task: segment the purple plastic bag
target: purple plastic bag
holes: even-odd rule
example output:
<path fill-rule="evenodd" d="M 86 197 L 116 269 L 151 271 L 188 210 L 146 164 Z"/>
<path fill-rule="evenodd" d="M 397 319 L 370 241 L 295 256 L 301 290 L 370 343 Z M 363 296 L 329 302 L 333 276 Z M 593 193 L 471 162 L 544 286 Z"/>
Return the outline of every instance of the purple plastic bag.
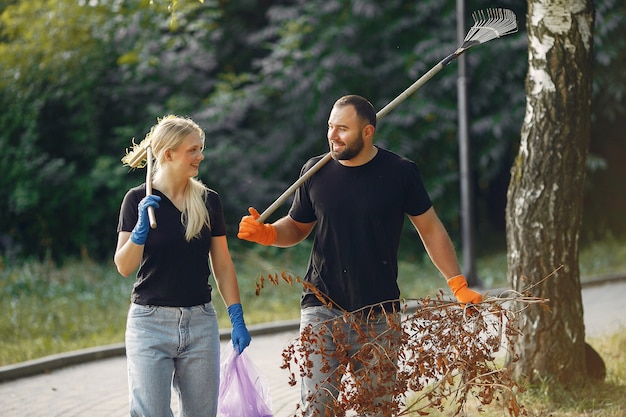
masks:
<path fill-rule="evenodd" d="M 238 355 L 229 343 L 229 353 L 225 360 L 221 363 L 218 405 L 218 416 L 227 417 L 273 417 L 268 385 L 264 377 L 248 356 L 245 351 Z"/>

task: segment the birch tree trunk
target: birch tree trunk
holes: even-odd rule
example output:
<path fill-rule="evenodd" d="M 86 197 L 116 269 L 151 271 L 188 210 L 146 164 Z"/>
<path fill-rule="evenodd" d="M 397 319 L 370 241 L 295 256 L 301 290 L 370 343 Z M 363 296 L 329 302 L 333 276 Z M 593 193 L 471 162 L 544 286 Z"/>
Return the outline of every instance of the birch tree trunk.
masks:
<path fill-rule="evenodd" d="M 525 311 L 522 324 L 523 334 L 513 343 L 520 360 L 510 363 L 517 378 L 528 378 L 532 381 L 548 377 L 563 382 L 577 381 L 585 375 L 585 334 L 578 260 L 578 242 L 582 213 L 583 190 L 590 133 L 591 74 L 594 12 L 592 0 L 528 0 L 527 28 L 529 41 L 529 68 L 526 81 L 527 103 L 519 152 L 512 168 L 507 197 L 506 220 L 507 226 L 508 280 L 514 290 L 522 290 L 534 285 L 531 293 L 549 299 L 550 312 L 536 306 Z"/>

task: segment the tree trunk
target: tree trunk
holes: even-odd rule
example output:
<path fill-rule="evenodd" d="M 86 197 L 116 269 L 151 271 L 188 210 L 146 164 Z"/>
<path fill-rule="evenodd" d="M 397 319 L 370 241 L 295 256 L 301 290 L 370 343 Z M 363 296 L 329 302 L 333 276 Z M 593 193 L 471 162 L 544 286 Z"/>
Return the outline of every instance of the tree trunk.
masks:
<path fill-rule="evenodd" d="M 520 149 L 512 169 L 507 198 L 506 219 L 507 226 L 508 280 L 513 288 L 521 291 L 536 284 L 531 290 L 534 295 L 549 299 L 550 312 L 536 306 L 527 309 L 522 318 L 522 335 L 513 343 L 520 360 L 511 364 L 515 376 L 533 381 L 548 377 L 563 382 L 579 381 L 585 374 L 585 335 L 578 261 L 578 240 L 582 214 L 583 190 L 590 133 L 591 73 L 594 11 L 592 0 L 529 0 L 527 22 L 529 45 L 529 68 L 526 81 L 527 106 L 521 133 Z"/>

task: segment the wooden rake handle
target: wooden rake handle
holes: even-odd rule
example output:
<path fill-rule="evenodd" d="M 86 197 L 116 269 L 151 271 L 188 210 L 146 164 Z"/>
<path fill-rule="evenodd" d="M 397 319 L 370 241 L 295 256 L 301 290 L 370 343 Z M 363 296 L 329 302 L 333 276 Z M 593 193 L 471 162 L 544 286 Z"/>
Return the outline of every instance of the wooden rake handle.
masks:
<path fill-rule="evenodd" d="M 300 185 L 301 185 L 324 165 L 329 162 L 333 158 L 329 152 L 306 172 L 300 177 L 269 206 L 260 216 L 257 220 L 259 223 L 263 223 L 270 215 L 288 199 L 290 195 L 294 193 Z"/>
<path fill-rule="evenodd" d="M 261 224 L 279 207 L 307 180 L 332 159 L 330 151 L 321 159 L 300 177 L 263 212 L 257 220 Z M 383 117 L 413 93 L 451 61 L 455 56 L 452 54 L 440 62 L 387 105 L 376 114 L 377 120 Z"/>
<path fill-rule="evenodd" d="M 147 162 L 146 169 L 146 195 L 152 195 L 152 170 L 153 156 L 151 146 L 146 147 L 146 158 Z M 148 209 L 148 214 L 151 228 L 156 229 L 157 225 L 155 213 L 154 209 L 151 205 Z"/>

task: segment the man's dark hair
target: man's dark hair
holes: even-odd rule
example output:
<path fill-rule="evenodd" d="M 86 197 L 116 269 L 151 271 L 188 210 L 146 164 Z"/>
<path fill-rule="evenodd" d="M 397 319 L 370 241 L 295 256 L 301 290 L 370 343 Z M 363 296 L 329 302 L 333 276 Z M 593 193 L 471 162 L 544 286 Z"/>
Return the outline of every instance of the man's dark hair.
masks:
<path fill-rule="evenodd" d="M 358 116 L 366 121 L 370 124 L 376 127 L 376 119 L 377 121 L 376 113 L 372 104 L 366 99 L 360 96 L 356 95 L 347 95 L 340 98 L 335 102 L 334 107 L 343 107 L 348 105 L 352 105 L 355 109 Z"/>

